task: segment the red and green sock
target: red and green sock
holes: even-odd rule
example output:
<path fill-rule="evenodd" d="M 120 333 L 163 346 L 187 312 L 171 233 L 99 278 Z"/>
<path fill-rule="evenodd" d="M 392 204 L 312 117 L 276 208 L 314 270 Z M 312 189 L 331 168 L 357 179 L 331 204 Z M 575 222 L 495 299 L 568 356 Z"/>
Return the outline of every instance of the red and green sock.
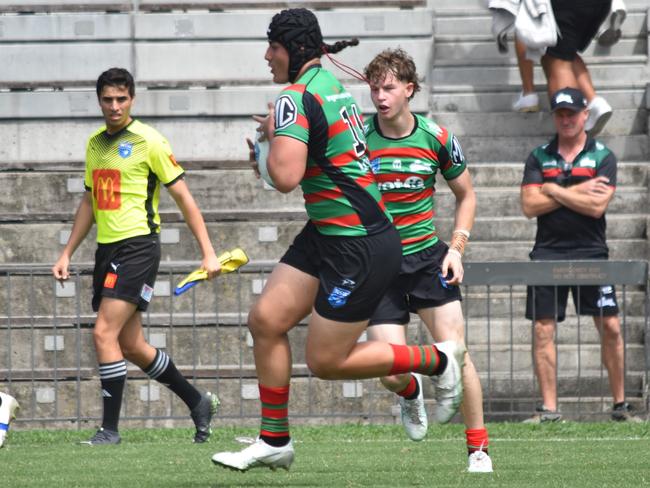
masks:
<path fill-rule="evenodd" d="M 447 363 L 447 359 L 446 355 L 437 349 L 435 345 L 417 346 L 400 345 L 390 344 L 393 349 L 394 356 L 393 365 L 388 375 L 401 374 L 411 372 L 415 372 L 429 376 L 440 374 L 445 368 Z"/>
<path fill-rule="evenodd" d="M 288 415 L 289 385 L 282 387 L 269 387 L 259 384 L 261 407 L 261 421 L 260 438 L 268 444 L 277 447 L 285 446 L 290 440 Z"/>
<path fill-rule="evenodd" d="M 403 390 L 396 392 L 396 394 L 408 400 L 412 400 L 418 397 L 420 390 L 418 382 L 415 377 L 411 373 L 410 380 L 407 386 Z"/>

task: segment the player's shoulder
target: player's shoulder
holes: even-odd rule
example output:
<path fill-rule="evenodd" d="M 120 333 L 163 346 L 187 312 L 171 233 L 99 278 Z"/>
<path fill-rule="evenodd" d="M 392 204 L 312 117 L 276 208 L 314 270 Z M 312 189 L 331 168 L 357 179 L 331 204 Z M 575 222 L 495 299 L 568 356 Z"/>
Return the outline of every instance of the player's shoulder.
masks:
<path fill-rule="evenodd" d="M 162 134 L 157 130 L 148 124 L 144 123 L 137 119 L 134 119 L 131 123 L 126 129 L 133 134 L 137 135 L 148 141 L 157 142 L 166 140 Z"/>
<path fill-rule="evenodd" d="M 443 145 L 446 145 L 452 137 L 451 133 L 444 127 L 433 120 L 420 114 L 414 114 L 418 125 L 418 130 L 433 138 Z"/>
<path fill-rule="evenodd" d="M 364 120 L 364 133 L 366 137 L 367 138 L 372 135 L 377 134 L 376 117 L 376 116 L 372 115 L 374 116 L 370 116 Z"/>
<path fill-rule="evenodd" d="M 106 132 L 106 127 L 107 126 L 103 125 L 92 132 L 88 138 L 88 143 L 90 144 L 91 143 L 104 133 Z"/>

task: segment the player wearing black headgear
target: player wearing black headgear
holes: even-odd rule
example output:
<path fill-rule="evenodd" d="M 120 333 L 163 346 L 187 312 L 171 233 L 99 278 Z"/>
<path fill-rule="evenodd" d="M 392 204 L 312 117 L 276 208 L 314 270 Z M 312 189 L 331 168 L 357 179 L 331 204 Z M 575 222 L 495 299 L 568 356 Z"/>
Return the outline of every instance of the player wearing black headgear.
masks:
<path fill-rule="evenodd" d="M 248 327 L 252 335 L 261 406 L 261 427 L 258 439 L 240 452 L 216 452 L 211 461 L 226 468 L 242 471 L 257 467 L 288 469 L 295 457 L 290 435 L 288 410 L 292 361 L 288 332 L 310 314 L 306 344 L 306 361 L 314 375 L 323 379 L 360 379 L 413 371 L 434 374 L 461 369 L 446 366 L 456 361 L 432 345 L 396 347 L 381 341 L 358 342 L 377 304 L 398 273 L 402 256 L 400 238 L 387 212 L 370 165 L 359 106 L 347 89 L 320 62 L 320 55 L 336 52 L 356 42 L 342 41 L 331 46 L 324 43 L 315 16 L 305 9 L 289 9 L 274 16 L 268 31 L 269 45 L 265 55 L 276 83 L 293 82 L 282 90 L 266 117 L 254 117 L 260 124 L 258 130 L 269 143 L 268 156 L 257 163 L 265 165 L 274 187 L 285 194 L 301 185 L 309 220 L 272 272 L 260 296 L 248 315 Z"/>
<path fill-rule="evenodd" d="M 359 44 L 356 38 L 346 41 L 339 41 L 332 45 L 324 43 L 317 17 L 310 10 L 303 8 L 285 9 L 274 16 L 267 30 L 267 36 L 270 44 L 276 42 L 285 48 L 289 55 L 289 81 L 293 83 L 296 79 L 300 70 L 306 62 L 319 57 L 325 53 L 335 54 L 348 46 L 353 46 Z"/>

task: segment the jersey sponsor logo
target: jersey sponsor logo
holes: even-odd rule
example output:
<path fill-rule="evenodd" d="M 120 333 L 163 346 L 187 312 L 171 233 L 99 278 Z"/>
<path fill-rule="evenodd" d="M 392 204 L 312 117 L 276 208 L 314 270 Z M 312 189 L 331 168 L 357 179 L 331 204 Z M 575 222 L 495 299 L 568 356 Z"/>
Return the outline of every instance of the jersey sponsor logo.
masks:
<path fill-rule="evenodd" d="M 346 304 L 348 299 L 352 292 L 349 290 L 337 287 L 335 287 L 332 291 L 328 297 L 328 301 L 330 305 L 334 308 L 338 308 L 342 307 Z"/>
<path fill-rule="evenodd" d="M 150 286 L 146 284 L 144 284 L 142 288 L 141 293 L 140 295 L 143 300 L 147 302 L 150 302 L 153 296 L 153 293 L 154 289 Z"/>
<path fill-rule="evenodd" d="M 117 274 L 110 272 L 106 274 L 104 282 L 104 288 L 114 289 L 115 288 L 118 276 Z"/>
<path fill-rule="evenodd" d="M 401 170 L 402 166 L 402 161 L 399 159 L 395 159 L 392 163 L 392 168 L 396 170 Z"/>
<path fill-rule="evenodd" d="M 171 154 L 170 153 L 169 158 L 173 166 L 177 167 L 179 166 L 173 154 Z"/>
<path fill-rule="evenodd" d="M 123 158 L 128 158 L 132 153 L 133 144 L 129 142 L 123 142 L 118 145 L 118 154 Z"/>
<path fill-rule="evenodd" d="M 459 142 L 455 136 L 453 136 L 452 141 L 452 152 L 451 156 L 452 160 L 452 164 L 456 166 L 462 165 L 465 159 Z"/>
<path fill-rule="evenodd" d="M 298 115 L 298 110 L 292 98 L 288 95 L 284 95 L 279 97 L 275 104 L 275 117 L 276 125 L 275 129 L 278 130 L 283 129 L 295 123 Z"/>
<path fill-rule="evenodd" d="M 402 181 L 398 179 L 392 182 L 384 182 L 378 183 L 379 188 L 381 192 L 389 191 L 391 190 L 400 189 L 419 190 L 424 188 L 424 179 L 416 176 L 412 176 Z"/>
<path fill-rule="evenodd" d="M 121 174 L 119 170 L 113 169 L 98 169 L 93 171 L 93 196 L 97 204 L 97 210 L 116 210 L 120 208 L 121 204 Z"/>
<path fill-rule="evenodd" d="M 543 168 L 552 167 L 550 168 L 555 168 L 558 164 L 556 160 L 554 159 L 552 160 L 543 162 L 542 165 Z"/>
<path fill-rule="evenodd" d="M 602 143 L 598 142 L 596 142 L 595 146 L 598 151 L 600 151 L 604 149 L 605 147 Z"/>
<path fill-rule="evenodd" d="M 579 162 L 579 166 L 584 167 L 596 168 L 596 161 L 593 159 L 587 157 L 583 157 Z"/>
<path fill-rule="evenodd" d="M 116 264 L 112 262 L 110 262 L 110 265 L 114 272 L 117 273 L 117 270 L 121 263 Z"/>
<path fill-rule="evenodd" d="M 617 305 L 612 297 L 602 297 L 598 299 L 597 303 L 597 307 L 602 308 L 610 307 L 614 307 Z"/>
<path fill-rule="evenodd" d="M 430 165 L 425 164 L 421 160 L 417 159 L 415 161 L 410 164 L 409 169 L 410 172 L 422 172 L 431 173 L 432 171 Z"/>
<path fill-rule="evenodd" d="M 370 161 L 370 167 L 372 172 L 376 174 L 379 172 L 380 168 L 380 162 L 381 162 L 380 158 L 375 158 Z"/>

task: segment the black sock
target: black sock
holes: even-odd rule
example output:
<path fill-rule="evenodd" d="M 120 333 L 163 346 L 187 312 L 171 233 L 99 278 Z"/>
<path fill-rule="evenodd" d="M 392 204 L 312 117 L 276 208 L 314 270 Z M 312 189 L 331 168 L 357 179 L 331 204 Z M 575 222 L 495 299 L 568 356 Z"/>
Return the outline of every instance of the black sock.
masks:
<path fill-rule="evenodd" d="M 445 370 L 447 366 L 448 360 L 447 355 L 443 352 L 439 350 L 438 349 L 438 353 L 440 361 L 435 370 L 433 374 L 434 375 L 438 375 L 442 374 Z"/>
<path fill-rule="evenodd" d="M 175 366 L 172 360 L 165 352 L 158 349 L 154 360 L 144 371 L 149 377 L 163 384 L 180 397 L 190 410 L 194 409 L 202 399 L 201 393 L 182 376 Z"/>
<path fill-rule="evenodd" d="M 266 443 L 274 447 L 280 447 L 284 446 L 288 444 L 290 440 L 290 435 L 277 437 L 276 436 L 272 437 L 270 436 L 260 435 L 260 439 L 262 439 Z"/>
<path fill-rule="evenodd" d="M 122 360 L 110 363 L 99 364 L 99 373 L 100 377 L 103 401 L 103 411 L 102 428 L 118 432 L 118 425 L 124 386 L 127 372 L 126 367 L 126 363 L 123 358 Z"/>

